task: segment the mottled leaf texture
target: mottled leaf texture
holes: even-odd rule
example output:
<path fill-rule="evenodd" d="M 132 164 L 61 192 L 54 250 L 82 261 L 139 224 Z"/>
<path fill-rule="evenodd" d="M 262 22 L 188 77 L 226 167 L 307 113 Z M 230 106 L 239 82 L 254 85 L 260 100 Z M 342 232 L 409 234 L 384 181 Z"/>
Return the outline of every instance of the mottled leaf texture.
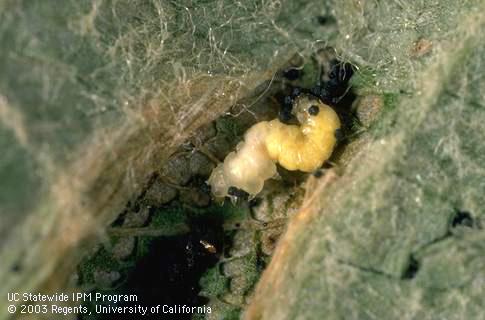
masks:
<path fill-rule="evenodd" d="M 345 56 L 357 63 L 361 75 L 356 84 L 362 92 L 382 93 L 386 96 L 384 109 L 376 125 L 366 133 L 364 145 L 347 165 L 343 174 L 316 191 L 315 201 L 300 212 L 300 219 L 294 220 L 272 262 L 260 282 L 253 302 L 246 314 L 248 319 L 483 319 L 484 271 L 484 234 L 481 228 L 484 215 L 485 167 L 485 128 L 483 124 L 485 117 L 485 39 L 482 33 L 485 24 L 484 5 L 482 1 L 445 1 L 340 1 L 334 6 L 340 30 L 339 46 Z M 303 217 L 310 216 L 311 223 L 305 222 Z"/>

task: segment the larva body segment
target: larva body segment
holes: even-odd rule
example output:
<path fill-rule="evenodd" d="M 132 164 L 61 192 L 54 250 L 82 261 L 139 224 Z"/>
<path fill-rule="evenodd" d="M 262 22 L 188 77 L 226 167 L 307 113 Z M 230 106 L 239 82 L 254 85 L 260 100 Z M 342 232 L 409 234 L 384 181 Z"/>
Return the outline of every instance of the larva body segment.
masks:
<path fill-rule="evenodd" d="M 226 196 L 231 186 L 244 190 L 251 195 L 255 195 L 261 191 L 266 180 L 276 175 L 276 162 L 288 170 L 299 170 L 305 172 L 312 172 L 319 168 L 331 155 L 337 141 L 335 135 L 336 130 L 340 128 L 340 121 L 334 110 L 320 101 L 306 96 L 302 96 L 296 100 L 293 112 L 301 125 L 288 125 L 281 122 L 277 119 L 268 122 L 264 121 L 256 124 L 247 131 L 242 142 L 238 144 L 236 151 L 230 153 L 223 162 L 214 169 L 208 181 L 213 194 L 218 199 Z"/>
<path fill-rule="evenodd" d="M 264 181 L 276 175 L 276 166 L 274 162 L 268 155 L 265 143 L 266 138 L 270 129 L 267 120 L 253 125 L 246 133 L 243 141 L 238 144 L 235 151 L 228 154 L 223 163 L 220 163 L 213 171 L 208 181 L 211 187 L 212 193 L 217 198 L 226 197 L 229 187 L 233 186 L 243 190 L 251 194 L 257 194 L 263 189 Z"/>

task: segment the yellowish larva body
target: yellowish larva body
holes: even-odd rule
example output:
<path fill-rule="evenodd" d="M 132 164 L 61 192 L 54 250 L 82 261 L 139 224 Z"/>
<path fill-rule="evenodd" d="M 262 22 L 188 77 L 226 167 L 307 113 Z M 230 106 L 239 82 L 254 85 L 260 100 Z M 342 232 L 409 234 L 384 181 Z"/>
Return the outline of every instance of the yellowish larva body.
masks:
<path fill-rule="evenodd" d="M 266 180 L 276 175 L 276 162 L 288 170 L 299 170 L 305 172 L 312 172 L 319 168 L 331 155 L 337 141 L 335 135 L 336 130 L 340 128 L 340 120 L 333 109 L 319 101 L 303 96 L 296 101 L 293 112 L 301 125 L 288 125 L 281 122 L 277 119 L 270 121 L 264 121 L 256 124 L 247 131 L 242 142 L 238 144 L 236 150 L 227 155 L 224 161 L 215 168 L 208 181 L 211 187 L 213 195 L 217 198 L 225 197 L 228 193 L 228 189 L 232 186 L 245 191 L 254 196 L 261 191 Z"/>

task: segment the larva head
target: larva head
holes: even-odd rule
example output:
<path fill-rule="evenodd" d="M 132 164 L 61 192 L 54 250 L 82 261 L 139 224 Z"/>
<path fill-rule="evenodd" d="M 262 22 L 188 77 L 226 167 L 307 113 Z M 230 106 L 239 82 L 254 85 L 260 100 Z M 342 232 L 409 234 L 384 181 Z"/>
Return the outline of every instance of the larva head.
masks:
<path fill-rule="evenodd" d="M 316 126 L 324 130 L 335 131 L 340 128 L 340 121 L 335 111 L 330 107 L 314 96 L 304 94 L 299 97 L 295 100 L 293 111 L 292 111 L 302 126 L 310 126 L 312 127 Z"/>

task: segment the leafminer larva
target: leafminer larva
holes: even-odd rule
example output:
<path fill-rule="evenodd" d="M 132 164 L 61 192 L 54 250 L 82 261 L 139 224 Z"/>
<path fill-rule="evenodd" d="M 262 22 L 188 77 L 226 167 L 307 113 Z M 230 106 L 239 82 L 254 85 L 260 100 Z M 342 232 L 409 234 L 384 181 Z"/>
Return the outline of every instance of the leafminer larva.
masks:
<path fill-rule="evenodd" d="M 208 180 L 213 194 L 216 198 L 221 198 L 226 196 L 230 187 L 241 189 L 253 196 L 257 194 L 262 190 L 265 180 L 272 178 L 277 174 L 276 163 L 289 170 L 299 170 L 305 172 L 311 172 L 319 168 L 330 156 L 337 142 L 336 133 L 341 126 L 340 121 L 335 111 L 313 95 L 301 94 L 293 100 L 292 114 L 298 119 L 300 125 L 292 125 L 286 124 L 277 119 L 270 121 L 262 121 L 252 126 L 244 135 L 244 140 L 237 145 L 236 150 L 228 154 L 223 162 L 218 165 L 212 172 Z"/>

